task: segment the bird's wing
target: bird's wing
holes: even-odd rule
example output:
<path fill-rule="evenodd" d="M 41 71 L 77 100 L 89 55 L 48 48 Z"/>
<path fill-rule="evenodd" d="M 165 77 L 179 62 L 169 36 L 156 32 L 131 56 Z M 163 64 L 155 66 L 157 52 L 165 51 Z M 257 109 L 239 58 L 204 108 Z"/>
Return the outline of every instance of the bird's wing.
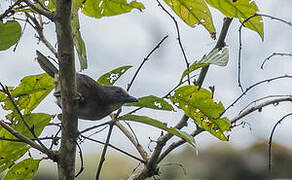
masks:
<path fill-rule="evenodd" d="M 56 76 L 54 75 L 58 73 L 58 69 L 48 60 L 46 56 L 44 56 L 41 52 L 37 51 L 36 50 L 37 57 L 37 61 L 40 65 L 42 69 L 52 77 L 54 78 Z"/>

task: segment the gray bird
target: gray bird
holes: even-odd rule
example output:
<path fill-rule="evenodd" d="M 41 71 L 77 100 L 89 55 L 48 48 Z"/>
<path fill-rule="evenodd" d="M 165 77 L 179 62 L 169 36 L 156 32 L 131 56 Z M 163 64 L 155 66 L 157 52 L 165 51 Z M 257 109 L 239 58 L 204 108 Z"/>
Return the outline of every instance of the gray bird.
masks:
<path fill-rule="evenodd" d="M 80 96 L 79 101 L 78 118 L 82 119 L 91 120 L 98 120 L 103 118 L 119 108 L 124 104 L 130 102 L 138 102 L 137 98 L 131 96 L 123 89 L 119 87 L 115 86 L 107 86 L 99 84 L 94 80 L 88 76 L 80 73 L 76 73 L 77 92 Z M 36 51 L 37 56 L 37 60 L 43 70 L 48 73 L 51 77 L 55 78 L 58 73 L 58 69 L 42 54 L 38 51 Z M 62 108 L 61 105 L 60 90 L 58 81 L 57 80 L 54 95 L 57 99 L 57 103 L 60 108 Z"/>

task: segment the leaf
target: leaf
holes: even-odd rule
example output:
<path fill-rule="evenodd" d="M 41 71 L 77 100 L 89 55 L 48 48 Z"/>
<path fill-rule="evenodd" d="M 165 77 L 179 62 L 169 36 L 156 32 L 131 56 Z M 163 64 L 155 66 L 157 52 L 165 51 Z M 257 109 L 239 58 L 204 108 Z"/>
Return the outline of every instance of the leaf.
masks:
<path fill-rule="evenodd" d="M 87 64 L 87 56 L 85 43 L 81 35 L 80 28 L 79 18 L 78 11 L 81 6 L 81 4 L 79 0 L 73 0 L 72 10 L 72 22 L 71 20 L 73 38 L 74 46 L 77 52 L 81 68 L 81 70 L 87 69 L 88 65 Z"/>
<path fill-rule="evenodd" d="M 190 69 L 186 69 L 183 73 L 181 77 L 180 81 L 181 83 L 184 77 L 185 77 L 192 72 L 202 67 L 204 67 L 208 65 L 207 63 L 200 63 L 196 62 L 192 64 L 189 68 Z"/>
<path fill-rule="evenodd" d="M 3 178 L 3 180 L 33 180 L 33 178 L 38 170 L 39 164 L 41 160 L 35 160 L 32 158 L 28 158 L 12 166 L 12 167 L 6 174 Z"/>
<path fill-rule="evenodd" d="M 204 0 L 164 0 L 183 21 L 187 24 L 192 27 L 195 27 L 196 24 L 202 24 L 212 36 L 215 36 L 216 32 L 215 27 L 214 28 L 212 17 L 209 9 Z"/>
<path fill-rule="evenodd" d="M 128 3 L 127 0 L 86 0 L 84 4 L 83 5 L 82 12 L 86 15 L 91 17 L 100 18 L 106 16 L 113 16 L 121 14 L 130 12 L 134 8 L 139 10 L 141 11 L 145 8 L 143 4 L 134 0 Z"/>
<path fill-rule="evenodd" d="M 225 15 L 231 18 L 238 18 L 241 23 L 245 20 L 259 11 L 259 10 L 254 0 L 239 0 L 235 1 L 231 0 L 206 0 L 207 3 L 220 11 Z M 244 24 L 245 26 L 246 27 L 257 32 L 260 36 L 263 41 L 264 37 L 263 22 L 262 17 L 258 16 L 253 18 L 252 18 Z"/>
<path fill-rule="evenodd" d="M 219 48 L 213 49 L 208 55 L 203 57 L 198 63 L 203 63 L 214 64 L 220 66 L 226 66 L 228 62 L 229 58 L 229 52 L 227 47 L 224 47 L 220 49 Z"/>
<path fill-rule="evenodd" d="M 30 147 L 24 143 L 19 142 L 7 141 L 0 141 L 0 172 L 4 171 L 7 168 L 11 166 L 14 162 L 20 158 L 27 152 Z M 53 117 L 53 116 L 47 114 L 41 113 L 31 113 L 31 114 L 23 116 L 30 126 L 30 127 L 34 127 L 34 131 L 37 136 L 41 134 L 43 130 L 48 124 Z M 11 127 L 20 133 L 29 138 L 34 138 L 30 131 L 28 130 L 18 115 L 12 123 Z M 16 138 L 5 129 L 1 127 L 0 128 L 0 137 L 4 137 L 10 139 L 14 139 Z"/>
<path fill-rule="evenodd" d="M 127 70 L 133 66 L 123 66 L 118 68 L 117 68 L 105 74 L 100 77 L 99 78 L 97 81 L 99 84 L 108 85 L 113 85 Z"/>
<path fill-rule="evenodd" d="M 213 64 L 220 66 L 226 66 L 228 62 L 229 58 L 229 52 L 227 47 L 225 47 L 220 49 L 218 48 L 214 49 L 207 55 L 203 56 L 203 58 L 199 61 L 194 62 L 189 68 L 189 71 L 187 68 L 182 74 L 180 82 L 182 82 L 183 78 L 187 76 L 190 73 L 198 69 L 199 68 L 204 67 L 208 65 Z"/>
<path fill-rule="evenodd" d="M 4 23 L 2 22 L 4 21 L 0 21 L 0 51 L 3 50 L 5 50 L 9 48 L 18 42 L 21 36 L 21 28 L 20 24 L 16 21 L 15 20 L 11 20 Z"/>
<path fill-rule="evenodd" d="M 157 97 L 155 96 L 152 95 L 148 96 L 142 97 L 138 99 L 138 102 L 128 103 L 124 105 L 129 106 L 143 107 L 152 109 L 161 110 L 173 111 L 175 109 L 169 103 L 162 98 Z"/>
<path fill-rule="evenodd" d="M 17 97 L 19 98 L 15 101 L 17 105 L 19 105 L 20 110 L 24 108 L 24 114 L 28 114 L 51 92 L 54 87 L 54 80 L 48 74 L 44 73 L 42 73 L 44 74 L 27 76 L 22 79 L 20 85 L 13 90 L 12 89 L 11 95 L 16 98 Z M 14 108 L 13 106 L 12 111 Z"/>
<path fill-rule="evenodd" d="M 195 148 L 196 147 L 196 143 L 194 138 L 186 133 L 175 128 L 171 127 L 167 127 L 167 124 L 161 122 L 157 120 L 144 116 L 140 116 L 136 115 L 126 114 L 126 115 L 119 117 L 118 120 L 127 120 L 142 123 L 158 128 L 166 131 L 174 135 L 183 139 L 190 144 Z"/>
<path fill-rule="evenodd" d="M 204 129 L 208 131 L 218 138 L 222 140 L 229 140 L 224 134 L 224 132 L 229 130 L 230 126 L 230 121 L 226 118 L 218 118 L 225 109 L 221 102 L 217 103 L 213 101 L 211 92 L 207 90 L 202 88 L 199 91 L 197 86 L 186 85 L 176 90 L 174 96 L 169 97 L 176 106 L 184 111 L 186 115 L 195 120 L 196 124 L 200 126 Z"/>
<path fill-rule="evenodd" d="M 40 0 L 40 2 L 42 2 L 47 9 L 54 11 L 56 10 L 55 4 L 55 0 Z"/>

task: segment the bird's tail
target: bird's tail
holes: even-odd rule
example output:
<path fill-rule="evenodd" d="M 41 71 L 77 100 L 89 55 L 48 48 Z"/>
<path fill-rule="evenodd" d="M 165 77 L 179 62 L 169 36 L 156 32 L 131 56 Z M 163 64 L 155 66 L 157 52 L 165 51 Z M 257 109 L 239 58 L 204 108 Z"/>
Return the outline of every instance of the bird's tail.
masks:
<path fill-rule="evenodd" d="M 37 57 L 37 61 L 40 65 L 41 68 L 52 77 L 54 78 L 56 76 L 54 75 L 58 73 L 58 69 L 48 60 L 46 56 L 45 56 L 40 52 L 37 49 L 36 53 Z"/>

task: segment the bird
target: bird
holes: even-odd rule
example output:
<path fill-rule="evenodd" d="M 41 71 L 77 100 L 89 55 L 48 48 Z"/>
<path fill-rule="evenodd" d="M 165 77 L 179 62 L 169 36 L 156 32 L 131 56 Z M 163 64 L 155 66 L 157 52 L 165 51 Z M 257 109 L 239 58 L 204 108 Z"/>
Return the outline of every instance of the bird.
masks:
<path fill-rule="evenodd" d="M 79 104 L 77 115 L 79 119 L 89 120 L 93 121 L 102 119 L 116 110 L 126 103 L 134 102 L 138 102 L 137 98 L 128 94 L 125 90 L 120 87 L 116 86 L 108 86 L 100 84 L 96 81 L 90 77 L 84 74 L 76 73 L 76 79 L 78 99 L 78 106 Z M 40 52 L 36 50 L 37 59 L 38 64 L 39 63 L 41 68 L 49 75 L 55 79 L 55 90 L 54 95 L 57 100 L 57 105 L 62 108 L 60 88 L 60 84 L 58 80 L 58 69 Z"/>

